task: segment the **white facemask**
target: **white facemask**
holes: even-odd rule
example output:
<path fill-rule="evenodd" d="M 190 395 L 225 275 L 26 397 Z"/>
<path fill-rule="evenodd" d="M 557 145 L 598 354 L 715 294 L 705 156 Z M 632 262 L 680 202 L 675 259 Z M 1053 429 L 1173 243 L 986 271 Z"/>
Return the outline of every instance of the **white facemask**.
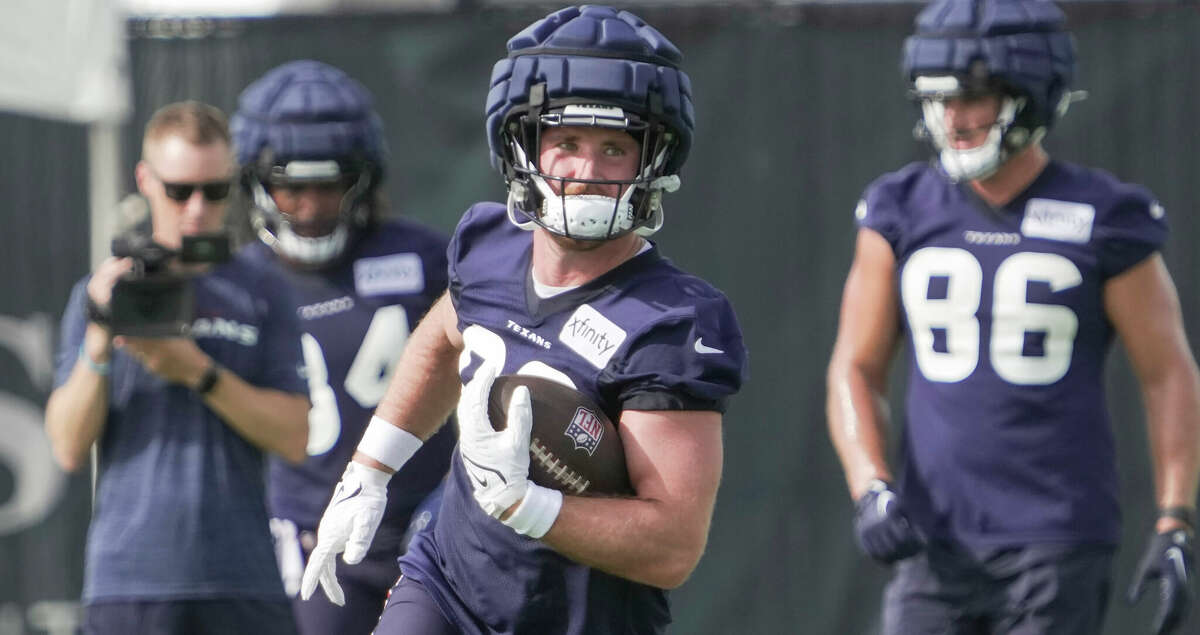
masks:
<path fill-rule="evenodd" d="M 316 237 L 305 237 L 294 232 L 282 213 L 279 212 L 272 197 L 256 180 L 251 187 L 258 211 L 252 215 L 252 223 L 259 239 L 277 252 L 293 262 L 306 266 L 319 266 L 331 261 L 340 255 L 347 245 L 350 229 L 343 223 L 338 223 L 331 233 Z M 273 232 L 267 223 L 267 215 L 275 218 L 275 226 Z"/>
<path fill-rule="evenodd" d="M 559 196 L 541 176 L 535 173 L 530 177 L 543 200 L 537 213 L 542 224 L 555 233 L 585 240 L 600 240 L 624 234 L 635 225 L 635 213 L 630 200 L 637 186 L 626 186 L 621 198 L 592 194 Z M 680 179 L 676 174 L 654 179 L 647 187 L 651 211 L 650 222 L 633 231 L 646 238 L 658 231 L 663 225 L 661 191 L 674 192 L 680 187 Z M 525 185 L 515 180 L 510 185 L 507 207 L 509 220 L 520 228 L 531 231 L 536 224 L 515 210 L 525 197 Z M 514 152 L 521 165 L 531 168 L 520 145 L 513 144 Z"/>
<path fill-rule="evenodd" d="M 1009 156 L 1003 142 L 1003 136 L 1012 124 L 1016 114 L 1024 101 L 1004 96 L 996 122 L 991 126 L 986 140 L 979 146 L 967 149 L 956 149 L 952 147 L 945 124 L 945 105 L 941 99 L 922 99 L 922 109 L 924 124 L 939 152 L 939 160 L 947 175 L 954 181 L 983 179 L 994 174 Z"/>

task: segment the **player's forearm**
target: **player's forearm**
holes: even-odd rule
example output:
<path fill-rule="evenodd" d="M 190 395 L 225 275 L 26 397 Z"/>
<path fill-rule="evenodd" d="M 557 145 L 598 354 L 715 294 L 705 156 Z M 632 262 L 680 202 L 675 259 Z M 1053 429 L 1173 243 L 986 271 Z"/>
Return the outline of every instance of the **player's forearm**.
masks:
<path fill-rule="evenodd" d="M 384 396 L 376 408 L 375 415 L 402 428 L 422 440 L 430 438 L 445 422 L 457 403 L 461 389 L 457 364 L 462 345 L 448 334 L 448 329 L 456 329 L 456 319 L 448 298 L 443 296 L 416 328 L 409 339 Z"/>
<path fill-rule="evenodd" d="M 446 420 L 456 405 L 461 389 L 457 368 L 457 351 L 425 349 L 409 355 L 406 347 L 406 352 L 390 382 L 388 390 L 376 409 L 377 416 L 398 426 L 424 441 L 432 437 Z"/>
<path fill-rule="evenodd" d="M 549 532 L 542 538 L 544 542 L 569 559 L 623 578 L 663 589 L 675 588 L 684 583 L 695 568 L 704 552 L 712 516 L 712 505 L 699 502 L 684 506 L 651 499 L 593 498 L 566 496 L 560 512 Z"/>
<path fill-rule="evenodd" d="M 1156 498 L 1160 507 L 1183 505 L 1195 506 L 1200 483 L 1200 383 L 1194 362 L 1189 359 L 1180 359 L 1158 376 L 1148 380 L 1143 387 L 1147 411 L 1147 420 L 1152 456 L 1155 467 Z"/>
<path fill-rule="evenodd" d="M 891 474 L 887 464 L 886 434 L 887 404 L 881 380 L 869 376 L 849 363 L 835 359 L 829 370 L 827 388 L 827 419 L 832 441 L 841 462 L 851 496 L 856 499 L 865 492 L 870 481 L 874 479 L 891 480 Z"/>
<path fill-rule="evenodd" d="M 296 463 L 303 461 L 307 457 L 308 412 L 310 405 L 307 397 L 251 385 L 230 371 L 221 368 L 219 378 L 213 389 L 204 396 L 205 403 L 228 425 L 243 437 L 261 449 L 275 453 L 287 460 Z"/>

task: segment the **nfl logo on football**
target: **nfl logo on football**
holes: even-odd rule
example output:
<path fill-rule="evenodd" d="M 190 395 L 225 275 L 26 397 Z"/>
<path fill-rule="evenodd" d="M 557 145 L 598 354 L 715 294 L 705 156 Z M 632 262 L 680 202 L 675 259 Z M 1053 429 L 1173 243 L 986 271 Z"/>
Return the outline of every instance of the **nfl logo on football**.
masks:
<path fill-rule="evenodd" d="M 572 439 L 575 449 L 584 449 L 592 456 L 603 434 L 603 428 L 601 422 L 594 413 L 582 407 L 579 407 L 570 423 L 565 430 L 564 435 Z"/>

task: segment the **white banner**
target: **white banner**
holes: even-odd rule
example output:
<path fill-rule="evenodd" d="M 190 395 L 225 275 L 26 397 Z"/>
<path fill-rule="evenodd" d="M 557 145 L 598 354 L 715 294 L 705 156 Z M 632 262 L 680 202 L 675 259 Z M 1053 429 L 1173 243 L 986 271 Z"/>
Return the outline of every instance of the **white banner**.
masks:
<path fill-rule="evenodd" d="M 0 96 L 0 108 L 40 117 L 84 123 L 103 121 L 116 122 L 125 118 L 130 108 L 130 90 L 127 72 L 127 53 L 123 17 L 113 0 L 7 0 L 0 12 Z"/>

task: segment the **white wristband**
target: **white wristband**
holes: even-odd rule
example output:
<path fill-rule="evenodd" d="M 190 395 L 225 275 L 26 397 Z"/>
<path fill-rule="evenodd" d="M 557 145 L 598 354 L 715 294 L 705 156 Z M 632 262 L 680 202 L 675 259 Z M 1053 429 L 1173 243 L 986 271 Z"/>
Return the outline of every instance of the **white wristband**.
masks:
<path fill-rule="evenodd" d="M 357 450 L 397 472 L 419 449 L 423 443 L 418 437 L 404 430 L 377 416 L 373 416 L 358 446 Z"/>
<path fill-rule="evenodd" d="M 552 526 L 560 512 L 563 502 L 563 494 L 559 491 L 529 483 L 526 493 L 518 507 L 509 518 L 501 521 L 515 531 L 536 539 L 542 538 Z"/>

